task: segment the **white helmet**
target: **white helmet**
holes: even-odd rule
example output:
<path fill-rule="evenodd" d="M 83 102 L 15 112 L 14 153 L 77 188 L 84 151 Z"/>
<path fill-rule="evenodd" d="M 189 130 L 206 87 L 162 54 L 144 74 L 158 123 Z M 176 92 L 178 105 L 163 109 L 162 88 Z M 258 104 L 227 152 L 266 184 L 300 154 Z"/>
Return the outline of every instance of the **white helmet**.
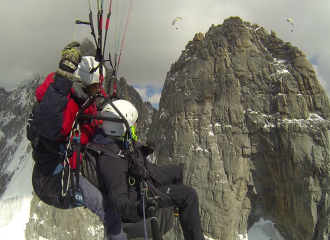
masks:
<path fill-rule="evenodd" d="M 128 121 L 129 127 L 132 127 L 136 122 L 138 118 L 138 114 L 137 110 L 129 101 L 123 100 L 118 100 L 113 102 L 115 106 L 122 114 L 126 119 Z M 121 136 L 125 133 L 126 129 L 125 124 L 116 122 L 108 121 L 104 120 L 102 124 L 102 128 L 104 132 L 106 135 L 117 136 Z M 100 115 L 106 117 L 116 118 L 121 119 L 121 118 L 114 108 L 109 104 L 107 104 L 103 109 Z"/>
<path fill-rule="evenodd" d="M 97 67 L 99 64 L 99 62 L 95 61 L 95 58 L 90 56 L 85 56 L 84 58 L 83 56 L 81 61 L 78 65 L 77 69 L 75 72 L 75 77 L 79 79 L 76 81 L 82 85 L 82 87 L 86 87 L 94 83 L 99 83 L 99 76 L 100 78 L 99 69 L 98 68 L 95 72 L 91 73 L 90 72 L 91 69 Z M 106 71 L 104 65 L 103 67 L 103 74 L 105 78 Z"/>

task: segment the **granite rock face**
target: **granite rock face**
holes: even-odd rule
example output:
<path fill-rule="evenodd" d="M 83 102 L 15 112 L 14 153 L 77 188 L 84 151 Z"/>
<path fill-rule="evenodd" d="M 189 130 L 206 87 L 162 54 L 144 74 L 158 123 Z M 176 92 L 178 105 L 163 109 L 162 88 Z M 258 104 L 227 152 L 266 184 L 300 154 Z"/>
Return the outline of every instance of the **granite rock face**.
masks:
<path fill-rule="evenodd" d="M 318 81 L 313 67 L 302 51 L 278 38 L 275 32 L 268 33 L 263 27 L 245 22 L 238 17 L 232 17 L 225 20 L 222 25 L 212 26 L 205 35 L 198 33 L 186 46 L 178 60 L 172 66 L 166 77 L 160 100 L 159 111 L 155 114 L 147 137 L 155 142 L 157 146 L 155 156 L 157 164 L 175 163 L 180 164 L 184 170 L 185 183 L 195 188 L 199 197 L 202 222 L 205 233 L 215 239 L 230 240 L 244 236 L 252 225 L 261 218 L 271 220 L 285 239 L 309 240 L 327 239 L 330 234 L 329 222 L 330 212 L 329 183 L 329 150 L 329 99 Z M 165 239 L 183 239 L 178 223 Z"/>

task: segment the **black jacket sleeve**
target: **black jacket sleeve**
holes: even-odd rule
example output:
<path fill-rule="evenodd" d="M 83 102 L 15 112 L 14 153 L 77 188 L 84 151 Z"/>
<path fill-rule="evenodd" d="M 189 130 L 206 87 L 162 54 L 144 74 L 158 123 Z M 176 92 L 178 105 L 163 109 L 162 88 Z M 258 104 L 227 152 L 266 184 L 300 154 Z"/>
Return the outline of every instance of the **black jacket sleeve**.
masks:
<path fill-rule="evenodd" d="M 112 205 L 121 216 L 122 218 L 127 219 L 134 219 L 139 218 L 137 211 L 137 206 L 140 202 L 135 198 L 130 200 L 130 195 L 127 180 L 128 163 L 125 159 L 121 158 L 112 157 L 108 155 L 101 155 L 99 159 L 99 169 L 103 180 L 107 188 L 110 201 Z"/>
<path fill-rule="evenodd" d="M 55 74 L 54 77 L 54 82 L 50 84 L 45 93 L 43 97 L 41 102 L 34 108 L 33 113 L 35 117 L 35 121 L 34 125 L 38 133 L 43 136 L 53 141 L 59 140 L 65 137 L 61 132 L 63 124 L 63 112 L 69 101 L 68 97 L 70 90 L 72 86 L 72 82 L 62 77 Z"/>

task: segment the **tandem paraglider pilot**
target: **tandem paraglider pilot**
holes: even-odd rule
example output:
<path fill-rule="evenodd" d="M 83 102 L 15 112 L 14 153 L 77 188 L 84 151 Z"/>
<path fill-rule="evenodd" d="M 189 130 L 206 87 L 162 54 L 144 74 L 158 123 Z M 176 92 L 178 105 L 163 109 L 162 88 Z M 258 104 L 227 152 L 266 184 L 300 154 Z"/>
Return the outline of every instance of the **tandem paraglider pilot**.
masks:
<path fill-rule="evenodd" d="M 77 153 L 74 147 L 74 143 L 78 144 L 84 147 L 94 133 L 97 125 L 97 121 L 84 121 L 78 130 L 79 136 L 72 131 L 76 115 L 88 97 L 99 90 L 99 80 L 100 76 L 98 72 L 90 73 L 90 69 L 96 67 L 99 63 L 95 61 L 94 57 L 82 57 L 79 48 L 80 44 L 77 42 L 72 42 L 65 47 L 62 51 L 62 56 L 57 70 L 47 76 L 42 84 L 36 89 L 36 96 L 37 102 L 30 117 L 27 129 L 27 137 L 31 142 L 33 150 L 32 154 L 35 163 L 32 175 L 32 184 L 36 195 L 46 204 L 62 209 L 75 208 L 73 207 L 84 206 L 99 216 L 104 225 L 107 237 L 111 240 L 126 240 L 127 238 L 121 227 L 121 220 L 120 216 L 109 203 L 108 197 L 102 193 L 83 176 L 79 176 L 79 171 L 75 172 L 75 168 L 80 164 L 81 155 Z M 94 102 L 82 113 L 90 115 L 96 116 L 97 110 Z"/>

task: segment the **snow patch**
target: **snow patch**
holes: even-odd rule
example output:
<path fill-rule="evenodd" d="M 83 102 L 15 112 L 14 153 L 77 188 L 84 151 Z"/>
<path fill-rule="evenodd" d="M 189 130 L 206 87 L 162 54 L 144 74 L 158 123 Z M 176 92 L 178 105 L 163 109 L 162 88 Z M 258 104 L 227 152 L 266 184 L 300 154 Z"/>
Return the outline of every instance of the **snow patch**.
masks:
<path fill-rule="evenodd" d="M 314 124 L 325 122 L 329 123 L 329 121 L 323 118 L 317 114 L 315 113 L 310 113 L 310 114 L 308 119 L 278 119 L 278 124 L 284 124 L 282 123 L 293 124 L 299 124 L 300 127 L 313 127 Z M 276 127 L 275 123 L 275 119 L 281 114 L 278 111 L 277 113 L 272 115 L 270 113 L 269 115 L 251 110 L 249 107 L 247 110 L 249 114 L 256 115 L 262 119 L 266 121 L 264 127 L 264 128 L 275 127 Z M 257 123 L 257 120 L 253 122 Z"/>
<path fill-rule="evenodd" d="M 24 89 L 20 92 L 20 96 L 19 105 L 24 106 L 28 103 L 27 98 L 28 100 L 28 96 L 27 91 L 28 90 Z"/>
<path fill-rule="evenodd" d="M 25 228 L 30 216 L 30 205 L 32 198 L 32 194 L 33 190 L 31 182 L 31 178 L 33 166 L 33 162 L 31 153 L 27 152 L 26 149 L 28 145 L 28 141 L 24 138 L 14 155 L 10 164 L 5 171 L 10 172 L 16 170 L 4 193 L 3 194 L 0 199 L 0 239 L 10 239 L 25 240 Z M 33 217 L 36 221 L 36 216 Z"/>
<path fill-rule="evenodd" d="M 310 113 L 310 115 L 308 119 L 308 120 L 321 121 L 325 121 L 325 119 L 320 116 L 319 115 L 314 113 Z"/>
<path fill-rule="evenodd" d="M 197 146 L 196 151 L 202 151 L 204 150 L 200 147 L 198 147 Z"/>
<path fill-rule="evenodd" d="M 286 73 L 290 73 L 287 69 L 283 69 L 281 70 L 277 70 L 277 73 L 281 74 Z"/>
<path fill-rule="evenodd" d="M 5 147 L 5 149 L 7 148 L 11 148 L 17 144 L 16 138 L 17 140 L 17 135 L 15 136 L 14 134 L 14 136 L 8 139 L 7 139 Z"/>
<path fill-rule="evenodd" d="M 5 136 L 5 135 L 0 129 L 0 140 L 4 138 Z"/>
<path fill-rule="evenodd" d="M 33 213 L 33 216 L 30 218 L 34 220 L 35 223 L 38 219 L 39 219 L 36 213 Z"/>
<path fill-rule="evenodd" d="M 283 64 L 286 63 L 286 60 L 275 58 L 274 57 L 274 61 L 279 64 Z"/>
<path fill-rule="evenodd" d="M 178 74 L 178 72 L 175 73 L 175 74 L 169 77 L 169 81 L 173 81 L 177 78 Z"/>
<path fill-rule="evenodd" d="M 274 223 L 268 220 L 264 220 L 262 217 L 259 222 L 257 222 L 249 229 L 248 234 L 248 238 L 245 240 L 285 240 L 281 235 L 278 230 L 274 227 Z"/>
<path fill-rule="evenodd" d="M 16 85 L 16 88 L 19 88 L 24 86 L 28 84 L 33 80 L 34 80 L 33 75 L 35 74 L 30 74 L 30 76 L 24 80 L 20 82 Z"/>
<path fill-rule="evenodd" d="M 12 120 L 16 118 L 16 116 L 12 114 L 7 114 L 4 116 L 5 113 L 3 111 L 0 115 L 0 123 L 2 123 L 1 126 L 4 127 L 6 125 Z"/>
<path fill-rule="evenodd" d="M 247 236 L 247 234 L 242 235 L 244 234 L 238 234 L 236 240 L 249 240 Z"/>
<path fill-rule="evenodd" d="M 265 123 L 264 128 L 274 128 L 275 126 L 275 124 L 271 123 Z"/>
<path fill-rule="evenodd" d="M 39 235 L 39 239 L 37 240 L 49 240 L 45 238 L 44 238 L 40 236 Z"/>
<path fill-rule="evenodd" d="M 22 159 L 23 161 L 27 156 L 30 157 L 30 152 L 27 152 L 27 148 L 30 143 L 27 138 L 23 137 L 23 138 L 18 147 L 12 159 L 14 160 L 12 160 L 7 168 L 7 172 L 12 172 L 16 169 L 20 168 L 21 163 Z M 18 137 L 16 136 L 8 140 L 7 141 L 7 145 L 16 145 L 15 139 Z"/>
<path fill-rule="evenodd" d="M 19 169 L 15 173 L 6 190 L 0 200 L 0 239 L 25 239 L 25 233 L 26 223 L 28 222 L 30 214 L 30 205 L 32 198 L 32 188 L 31 179 L 33 164 L 33 159 L 29 159 L 22 163 Z"/>
<path fill-rule="evenodd" d="M 96 232 L 100 230 L 103 230 L 103 225 L 99 226 L 95 228 L 94 226 L 90 226 L 87 228 L 89 232 L 90 232 L 92 236 L 96 235 Z"/>
<path fill-rule="evenodd" d="M 165 118 L 166 116 L 166 114 L 163 108 L 162 107 L 161 113 L 159 117 L 160 118 Z"/>
<path fill-rule="evenodd" d="M 213 240 L 215 239 L 204 236 L 205 238 L 205 240 Z"/>
<path fill-rule="evenodd" d="M 92 236 L 94 236 L 96 232 L 94 227 L 92 226 L 90 226 L 87 228 L 89 232 L 90 232 Z"/>

